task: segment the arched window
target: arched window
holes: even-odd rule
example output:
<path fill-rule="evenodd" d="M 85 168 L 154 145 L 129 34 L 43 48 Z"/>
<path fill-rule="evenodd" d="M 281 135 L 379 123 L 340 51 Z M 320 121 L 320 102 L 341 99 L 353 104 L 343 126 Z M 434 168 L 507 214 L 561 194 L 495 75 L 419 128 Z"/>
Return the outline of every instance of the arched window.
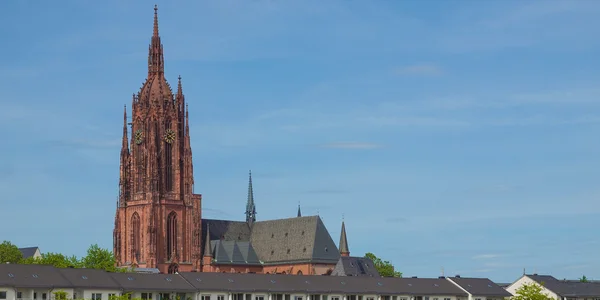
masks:
<path fill-rule="evenodd" d="M 168 216 L 167 221 L 167 230 L 166 234 L 167 242 L 167 258 L 172 259 L 177 252 L 177 238 L 178 236 L 177 215 L 175 212 L 171 212 Z"/>
<path fill-rule="evenodd" d="M 140 218 L 137 212 L 136 212 L 132 215 L 131 220 L 131 248 L 132 254 L 131 261 L 133 262 L 134 258 L 138 260 L 139 263 L 141 251 L 141 235 Z"/>
<path fill-rule="evenodd" d="M 164 143 L 165 147 L 165 179 L 166 191 L 170 192 L 173 190 L 172 161 L 172 144 L 175 140 L 169 140 L 170 142 L 167 141 Z M 168 120 L 165 125 L 165 130 L 171 130 L 171 122 L 172 121 Z"/>
<path fill-rule="evenodd" d="M 303 273 L 300 269 L 297 273 L 297 275 L 303 275 Z"/>

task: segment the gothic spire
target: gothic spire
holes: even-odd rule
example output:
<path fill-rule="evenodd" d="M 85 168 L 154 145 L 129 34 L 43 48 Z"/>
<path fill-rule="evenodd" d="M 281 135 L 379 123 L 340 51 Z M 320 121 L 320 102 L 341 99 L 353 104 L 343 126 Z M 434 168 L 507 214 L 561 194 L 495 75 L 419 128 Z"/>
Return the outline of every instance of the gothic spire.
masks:
<path fill-rule="evenodd" d="M 350 252 L 349 251 L 346 233 L 344 220 L 342 222 L 341 234 L 340 236 L 339 249 L 341 256 L 349 256 Z"/>
<path fill-rule="evenodd" d="M 204 257 L 212 257 L 212 251 L 210 243 L 210 233 L 209 224 L 207 224 L 206 237 L 205 242 L 204 253 Z"/>
<path fill-rule="evenodd" d="M 253 225 L 251 224 L 256 221 L 256 209 L 254 201 L 253 192 L 252 180 L 251 169 L 249 172 L 249 182 L 248 189 L 247 202 L 246 213 L 245 211 L 246 217 L 246 221 L 249 225 Z"/>
<path fill-rule="evenodd" d="M 301 217 L 302 216 L 301 212 L 301 208 L 299 203 L 298 206 L 297 217 Z"/>
<path fill-rule="evenodd" d="M 157 5 L 155 5 L 154 10 L 154 15 L 153 34 L 151 39 L 151 43 L 149 47 L 148 68 L 149 76 L 148 74 L 149 79 L 153 74 L 160 74 L 164 73 L 164 64 L 163 49 L 160 38 L 158 28 L 158 22 Z"/>

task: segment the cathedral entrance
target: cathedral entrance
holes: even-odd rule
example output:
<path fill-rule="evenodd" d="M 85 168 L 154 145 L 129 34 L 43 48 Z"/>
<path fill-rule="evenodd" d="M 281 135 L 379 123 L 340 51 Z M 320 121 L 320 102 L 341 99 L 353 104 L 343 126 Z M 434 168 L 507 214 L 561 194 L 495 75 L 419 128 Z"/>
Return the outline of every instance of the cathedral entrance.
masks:
<path fill-rule="evenodd" d="M 173 274 L 177 273 L 179 269 L 179 265 L 175 263 L 173 263 L 169 265 L 168 270 L 168 274 Z"/>

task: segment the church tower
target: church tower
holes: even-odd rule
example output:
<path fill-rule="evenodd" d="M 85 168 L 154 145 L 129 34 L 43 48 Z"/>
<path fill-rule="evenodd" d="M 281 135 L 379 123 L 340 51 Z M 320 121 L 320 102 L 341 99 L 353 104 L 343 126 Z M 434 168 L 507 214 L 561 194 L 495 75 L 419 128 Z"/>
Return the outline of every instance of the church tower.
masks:
<path fill-rule="evenodd" d="M 154 10 L 154 24 L 148 57 L 148 74 L 145 82 L 138 93 L 133 95 L 132 103 L 131 122 L 127 123 L 127 109 L 124 113 L 123 136 L 120 163 L 119 197 L 113 235 L 114 243 L 114 253 L 118 266 L 133 266 L 159 269 L 165 273 L 200 270 L 202 256 L 200 250 L 201 206 L 201 194 L 194 194 L 194 181 L 187 105 L 182 90 L 181 77 L 179 77 L 176 95 L 165 78 L 163 48 L 158 29 L 157 6 Z M 131 125 L 131 140 L 128 139 L 128 125 Z"/>

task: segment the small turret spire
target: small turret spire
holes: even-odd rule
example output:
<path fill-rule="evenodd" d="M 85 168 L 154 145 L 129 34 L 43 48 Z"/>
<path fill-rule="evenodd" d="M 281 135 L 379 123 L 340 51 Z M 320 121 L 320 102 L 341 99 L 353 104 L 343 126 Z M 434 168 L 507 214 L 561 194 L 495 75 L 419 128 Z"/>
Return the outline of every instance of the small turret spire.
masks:
<path fill-rule="evenodd" d="M 297 217 L 301 217 L 302 216 L 301 211 L 300 202 L 298 205 Z"/>
<path fill-rule="evenodd" d="M 346 257 L 350 255 L 350 252 L 348 246 L 347 237 L 345 227 L 345 223 L 346 222 L 342 221 L 341 235 L 340 236 L 339 249 L 341 256 L 346 256 Z"/>
<path fill-rule="evenodd" d="M 204 257 L 212 257 L 212 251 L 210 243 L 210 233 L 209 224 L 207 224 L 206 237 L 205 242 L 204 253 Z"/>
<path fill-rule="evenodd" d="M 250 169 L 249 174 L 248 194 L 247 197 L 247 205 L 245 215 L 246 213 L 246 222 L 251 226 L 256 220 L 256 209 L 253 196 L 252 175 Z"/>

